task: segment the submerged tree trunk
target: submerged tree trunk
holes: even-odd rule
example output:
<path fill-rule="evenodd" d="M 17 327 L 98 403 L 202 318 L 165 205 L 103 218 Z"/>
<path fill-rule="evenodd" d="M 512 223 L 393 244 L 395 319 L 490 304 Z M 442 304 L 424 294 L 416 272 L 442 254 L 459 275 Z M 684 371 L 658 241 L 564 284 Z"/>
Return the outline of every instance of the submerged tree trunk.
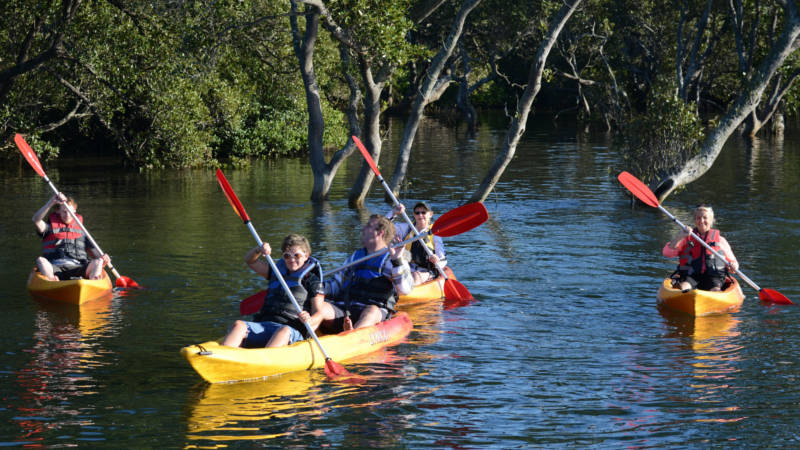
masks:
<path fill-rule="evenodd" d="M 727 112 L 720 120 L 717 126 L 710 131 L 702 145 L 700 154 L 691 159 L 675 173 L 667 174 L 654 182 L 654 192 L 661 202 L 675 189 L 685 185 L 699 178 L 710 169 L 723 147 L 727 139 L 757 106 L 769 82 L 786 59 L 795 49 L 795 43 L 800 35 L 800 18 L 794 1 L 784 2 L 784 15 L 785 22 L 783 30 L 779 38 L 773 45 L 769 53 L 762 63 L 753 73 L 747 86 Z"/>
<path fill-rule="evenodd" d="M 290 19 L 295 54 L 298 59 L 299 67 L 305 90 L 308 116 L 308 138 L 309 156 L 314 182 L 311 195 L 311 201 L 322 201 L 327 200 L 331 185 L 336 173 L 346 157 L 355 150 L 351 139 L 346 143 L 344 147 L 336 152 L 329 163 L 325 163 L 323 143 L 324 129 L 324 120 L 319 89 L 316 80 L 313 63 L 313 55 L 319 28 L 320 16 L 319 8 L 311 5 L 306 5 L 305 18 L 305 31 L 302 36 L 297 22 L 297 2 L 291 1 L 292 12 Z M 357 86 L 350 81 L 351 93 L 349 116 L 354 116 L 359 94 Z M 351 120 L 351 130 L 354 134 L 358 134 L 357 120 Z M 343 59 L 343 71 L 346 79 L 348 76 L 347 61 Z"/>
<path fill-rule="evenodd" d="M 379 158 L 382 147 L 380 132 L 381 94 L 388 78 L 388 73 L 384 72 L 374 78 L 369 64 L 363 57 L 359 57 L 362 78 L 365 84 L 364 123 L 362 140 L 376 164 Z M 374 178 L 374 175 L 369 165 L 364 161 L 357 177 L 349 193 L 348 202 L 349 206 L 355 208 L 361 208 Z"/>
<path fill-rule="evenodd" d="M 533 102 L 541 87 L 542 76 L 548 56 L 560 33 L 568 20 L 577 8 L 581 0 L 566 1 L 549 25 L 548 32 L 540 46 L 529 74 L 528 84 L 520 100 L 515 114 L 507 131 L 502 148 L 477 191 L 475 191 L 468 202 L 481 202 L 485 200 L 500 178 L 513 157 L 520 138 L 524 134 L 527 119 Z"/>
<path fill-rule="evenodd" d="M 437 92 L 440 96 L 444 89 L 443 87 L 451 82 L 450 76 L 440 79 L 440 75 L 445 67 L 447 61 L 452 54 L 461 36 L 465 22 L 470 12 L 479 4 L 481 0 L 465 0 L 454 21 L 448 36 L 440 49 L 432 60 L 421 85 L 414 100 L 411 112 L 406 124 L 398 155 L 396 166 L 389 185 L 392 192 L 396 195 L 402 182 L 406 176 L 412 145 L 422 118 L 425 106 L 432 101 Z"/>

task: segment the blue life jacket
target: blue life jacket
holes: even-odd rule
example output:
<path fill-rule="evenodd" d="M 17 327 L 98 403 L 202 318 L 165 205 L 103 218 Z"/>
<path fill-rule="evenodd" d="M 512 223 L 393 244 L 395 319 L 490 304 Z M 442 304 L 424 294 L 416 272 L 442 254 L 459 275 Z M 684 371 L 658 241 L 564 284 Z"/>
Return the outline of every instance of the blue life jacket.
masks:
<path fill-rule="evenodd" d="M 393 312 L 397 299 L 392 280 L 384 275 L 382 270 L 389 256 L 388 252 L 364 261 L 350 268 L 345 282 L 346 304 L 355 303 L 366 305 L 375 305 Z M 366 248 L 361 248 L 350 257 L 353 261 L 368 255 Z"/>
<path fill-rule="evenodd" d="M 306 335 L 307 331 L 305 326 L 299 318 L 299 313 L 286 293 L 276 275 L 270 271 L 268 291 L 261 309 L 254 317 L 254 321 L 270 321 L 289 325 Z M 305 264 L 295 272 L 289 272 L 283 259 L 276 260 L 275 264 L 301 309 L 305 310 L 310 312 L 310 299 L 317 293 L 309 293 L 303 285 L 302 280 L 311 273 L 314 268 L 318 269 L 319 277 L 322 282 L 322 271 L 318 260 L 313 257 L 309 257 Z"/>

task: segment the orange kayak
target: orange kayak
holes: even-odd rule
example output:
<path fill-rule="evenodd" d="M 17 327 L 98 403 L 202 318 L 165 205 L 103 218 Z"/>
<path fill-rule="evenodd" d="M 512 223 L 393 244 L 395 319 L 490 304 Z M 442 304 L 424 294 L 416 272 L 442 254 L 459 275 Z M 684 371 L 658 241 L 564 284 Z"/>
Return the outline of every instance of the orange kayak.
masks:
<path fill-rule="evenodd" d="M 109 295 L 112 291 L 112 283 L 107 273 L 103 270 L 103 278 L 98 280 L 80 279 L 57 281 L 53 281 L 49 280 L 43 276 L 34 268 L 30 274 L 27 283 L 27 287 L 32 296 L 77 305 Z"/>
<path fill-rule="evenodd" d="M 658 306 L 696 316 L 726 313 L 738 311 L 744 300 L 744 295 L 738 282 L 734 278 L 729 278 L 723 291 L 714 292 L 695 289 L 684 293 L 679 289 L 673 288 L 671 279 L 664 280 L 657 294 Z"/>

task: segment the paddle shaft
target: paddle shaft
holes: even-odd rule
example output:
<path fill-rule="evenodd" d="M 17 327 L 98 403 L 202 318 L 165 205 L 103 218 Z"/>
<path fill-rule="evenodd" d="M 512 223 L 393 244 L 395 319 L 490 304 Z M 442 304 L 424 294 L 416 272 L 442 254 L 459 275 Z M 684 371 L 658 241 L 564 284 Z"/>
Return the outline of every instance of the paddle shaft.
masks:
<path fill-rule="evenodd" d="M 297 309 L 298 313 L 302 313 L 302 309 L 296 300 L 290 289 L 271 257 L 267 255 L 266 259 L 269 264 L 271 270 L 278 280 L 294 306 Z M 331 360 L 318 338 L 315 332 L 307 322 L 302 321 L 310 335 L 314 339 L 326 360 Z M 263 246 L 263 242 L 255 229 L 249 219 L 244 222 L 258 244 L 259 248 Z"/>
<path fill-rule="evenodd" d="M 724 255 L 720 253 L 698 236 L 688 227 L 681 222 L 673 215 L 659 204 L 656 206 L 692 237 L 719 258 L 724 261 L 727 261 Z M 738 270 L 737 269 L 736 274 L 753 288 L 758 291 L 762 291 L 760 287 L 743 273 Z"/>
<path fill-rule="evenodd" d="M 329 276 L 335 273 L 363 262 L 386 253 L 393 248 L 398 248 L 422 239 L 428 236 L 430 232 L 419 233 L 417 236 L 398 243 L 395 243 L 382 249 L 350 262 L 344 265 L 323 273 L 324 276 Z"/>
<path fill-rule="evenodd" d="M 78 218 L 75 212 L 67 201 L 63 203 L 69 213 L 72 217 L 74 222 L 77 223 L 87 238 L 94 247 L 101 255 L 105 254 L 82 223 Z M 58 197 L 60 191 L 57 188 L 47 176 L 46 174 L 42 174 L 42 177 L 48 184 Z M 119 279 L 121 276 L 109 261 L 107 265 L 115 277 Z"/>
<path fill-rule="evenodd" d="M 392 200 L 394 206 L 398 206 L 400 203 L 382 176 L 370 154 L 357 137 L 353 136 L 353 139 L 385 190 Z M 420 234 L 413 222 L 404 210 L 401 213 L 416 237 L 420 235 Z M 435 265 L 440 275 L 447 281 L 448 277 L 438 261 Z M 434 255 L 433 251 L 425 243 L 422 246 L 429 257 Z"/>

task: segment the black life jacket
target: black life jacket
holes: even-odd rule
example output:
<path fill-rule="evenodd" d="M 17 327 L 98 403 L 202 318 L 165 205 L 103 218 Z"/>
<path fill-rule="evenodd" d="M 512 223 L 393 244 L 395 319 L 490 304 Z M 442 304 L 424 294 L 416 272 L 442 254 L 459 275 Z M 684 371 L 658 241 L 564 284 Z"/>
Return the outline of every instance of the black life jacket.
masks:
<path fill-rule="evenodd" d="M 726 261 L 717 257 L 714 253 L 690 236 L 687 241 L 686 245 L 679 255 L 679 265 L 678 270 L 689 275 L 694 275 L 723 276 L 727 275 Z M 720 237 L 719 229 L 709 229 L 705 236 L 704 241 L 716 251 L 724 256 L 724 252 L 719 245 Z M 692 229 L 695 235 L 700 236 L 698 229 Z"/>
<path fill-rule="evenodd" d="M 69 224 L 64 223 L 58 213 L 52 213 L 49 217 L 49 229 L 43 237 L 42 242 L 43 248 L 42 252 L 44 257 L 51 261 L 63 258 L 71 258 L 80 261 L 88 261 L 89 258 L 86 250 L 84 233 L 76 221 L 74 220 Z M 77 219 L 82 223 L 82 216 L 76 214 Z"/>
<path fill-rule="evenodd" d="M 435 245 L 433 241 L 433 236 L 429 234 L 421 240 L 418 240 L 406 245 L 406 249 L 408 249 L 411 255 L 411 261 L 417 266 L 432 271 L 436 271 L 437 269 L 436 265 L 429 260 L 429 256 L 424 247 L 427 246 L 435 255 Z M 414 237 L 413 230 L 409 229 L 409 233 L 404 238 L 404 240 Z M 421 234 L 425 230 L 420 230 Z"/>
<path fill-rule="evenodd" d="M 382 255 L 378 255 L 350 268 L 348 277 L 345 283 L 346 293 L 346 304 L 355 303 L 366 305 L 375 305 L 393 312 L 397 301 L 397 297 L 391 279 L 383 275 L 382 269 L 390 256 L 388 252 Z M 351 256 L 351 260 L 356 260 L 369 254 L 365 248 L 361 248 Z"/>
<path fill-rule="evenodd" d="M 271 270 L 269 278 L 269 286 L 267 294 L 261 309 L 254 317 L 254 321 L 271 321 L 289 325 L 306 335 L 307 329 L 299 317 L 299 313 L 286 293 L 276 275 Z M 309 257 L 305 264 L 295 272 L 289 272 L 283 259 L 276 260 L 275 264 L 301 309 L 305 310 L 310 312 L 310 299 L 317 293 L 309 293 L 301 282 L 313 269 L 318 268 L 320 280 L 322 282 L 322 271 L 318 260 L 313 257 Z"/>

